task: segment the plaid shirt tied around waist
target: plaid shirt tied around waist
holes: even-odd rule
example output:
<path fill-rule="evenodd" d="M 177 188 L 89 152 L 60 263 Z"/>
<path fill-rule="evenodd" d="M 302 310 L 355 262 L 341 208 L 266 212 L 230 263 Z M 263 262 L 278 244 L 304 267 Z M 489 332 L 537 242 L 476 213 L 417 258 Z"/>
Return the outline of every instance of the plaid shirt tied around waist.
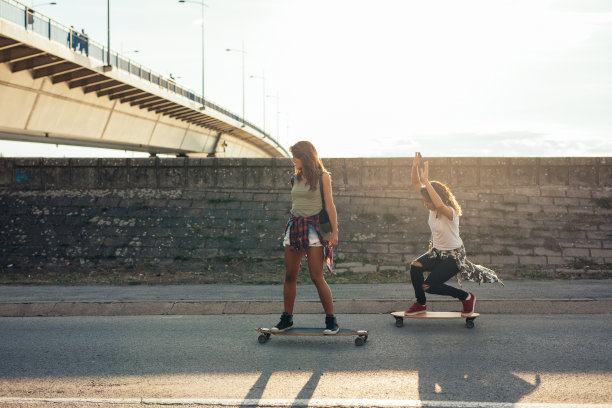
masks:
<path fill-rule="evenodd" d="M 329 273 L 333 273 L 333 250 L 329 243 L 329 241 L 324 238 L 319 227 L 320 223 L 318 214 L 308 217 L 299 217 L 292 215 L 286 225 L 285 234 L 289 227 L 290 249 L 293 251 L 298 251 L 302 249 L 306 249 L 309 245 L 309 226 L 313 226 L 324 249 L 324 256 L 326 269 Z M 304 256 L 307 256 L 306 251 Z"/>
<path fill-rule="evenodd" d="M 481 265 L 474 264 L 467 259 L 464 246 L 451 250 L 440 250 L 432 246 L 428 252 L 428 258 L 438 258 L 442 259 L 451 258 L 455 260 L 459 271 L 456 276 L 460 287 L 462 280 L 465 280 L 480 283 L 490 283 L 499 282 L 503 287 L 504 284 L 494 271 Z"/>

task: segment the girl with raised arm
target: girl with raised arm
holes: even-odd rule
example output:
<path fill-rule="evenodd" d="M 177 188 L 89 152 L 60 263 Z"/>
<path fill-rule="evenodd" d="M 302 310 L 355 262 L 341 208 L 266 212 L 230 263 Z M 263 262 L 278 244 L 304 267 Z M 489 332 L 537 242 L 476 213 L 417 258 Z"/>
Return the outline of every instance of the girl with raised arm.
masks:
<path fill-rule="evenodd" d="M 416 152 L 412 167 L 411 179 L 413 186 L 420 194 L 426 207 L 429 211 L 428 224 L 430 228 L 432 237 L 429 251 L 412 262 L 410 270 L 412 284 L 415 292 L 416 301 L 409 309 L 405 311 L 405 315 L 413 315 L 427 312 L 426 293 L 455 297 L 462 302 L 462 316 L 468 316 L 474 313 L 476 298 L 474 294 L 446 284 L 452 277 L 457 276 L 460 284 L 461 279 L 479 282 L 501 282 L 493 270 L 474 264 L 467 260 L 464 246 L 459 234 L 459 218 L 462 214 L 462 210 L 449 187 L 438 181 L 429 181 L 429 163 L 423 160 L 421 154 Z M 426 280 L 423 275 L 426 271 L 430 272 Z"/>

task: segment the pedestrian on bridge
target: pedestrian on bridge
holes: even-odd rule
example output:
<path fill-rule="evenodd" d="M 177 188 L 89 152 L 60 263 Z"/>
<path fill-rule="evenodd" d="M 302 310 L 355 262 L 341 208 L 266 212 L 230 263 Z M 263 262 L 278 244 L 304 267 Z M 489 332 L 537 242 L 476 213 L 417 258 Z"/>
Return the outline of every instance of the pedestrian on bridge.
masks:
<path fill-rule="evenodd" d="M 440 181 L 429 181 L 429 163 L 423 160 L 422 155 L 417 151 L 413 162 L 411 177 L 413 186 L 420 194 L 426 207 L 429 211 L 428 224 L 430 228 L 432 237 L 429 250 L 411 263 L 410 271 L 412 283 L 417 301 L 404 314 L 411 315 L 426 313 L 427 309 L 425 293 L 435 294 L 454 297 L 462 302 L 462 316 L 468 316 L 474 313 L 476 298 L 474 294 L 444 283 L 456 275 L 460 285 L 462 279 L 481 283 L 486 282 L 501 282 L 494 271 L 480 265 L 476 265 L 467 260 L 464 246 L 459 234 L 459 218 L 462 214 L 462 210 L 450 188 Z M 428 277 L 424 280 L 424 272 L 430 272 Z"/>
<path fill-rule="evenodd" d="M 271 331 L 282 332 L 293 327 L 293 311 L 297 290 L 297 280 L 302 258 L 306 255 L 311 279 L 315 285 L 326 315 L 324 334 L 337 334 L 339 328 L 334 312 L 332 292 L 324 276 L 324 266 L 331 273 L 333 265 L 333 253 L 332 248 L 338 244 L 338 225 L 336 208 L 333 201 L 331 176 L 322 163 L 314 146 L 309 141 L 301 141 L 290 147 L 294 169 L 291 181 L 291 214 L 285 228 L 284 243 L 286 272 L 283 292 L 284 300 L 284 309 L 279 322 Z"/>

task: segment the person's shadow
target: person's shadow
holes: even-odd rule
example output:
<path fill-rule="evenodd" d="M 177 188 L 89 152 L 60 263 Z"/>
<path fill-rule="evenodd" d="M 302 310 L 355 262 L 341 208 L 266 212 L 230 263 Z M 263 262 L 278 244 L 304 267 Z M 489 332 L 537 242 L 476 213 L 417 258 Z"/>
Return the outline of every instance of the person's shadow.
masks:
<path fill-rule="evenodd" d="M 447 366 L 443 368 L 436 366 L 419 370 L 419 393 L 421 401 L 475 401 L 480 402 L 505 401 L 518 402 L 525 396 L 536 390 L 540 384 L 540 376 L 536 375 L 534 385 L 514 375 L 507 370 L 479 372 L 459 367 L 453 369 Z M 447 371 L 446 380 L 441 380 L 440 369 Z"/>
<path fill-rule="evenodd" d="M 513 353 L 510 344 L 504 347 L 505 339 L 488 338 L 478 331 L 478 321 L 474 329 L 454 328 L 453 334 L 449 334 L 449 325 L 425 320 L 421 322 L 412 322 L 412 329 L 421 333 L 428 332 L 427 338 L 435 344 L 428 344 L 420 342 L 412 343 L 418 354 L 415 367 L 418 372 L 418 393 L 421 401 L 472 401 L 483 402 L 500 401 L 517 402 L 537 389 L 541 382 L 540 375 L 535 375 L 534 384 L 519 377 L 512 372 Z M 482 358 L 483 354 L 487 356 L 488 364 L 483 368 L 482 362 L 474 363 L 472 358 Z"/>
<path fill-rule="evenodd" d="M 253 385 L 245 397 L 241 406 L 242 407 L 247 407 L 258 406 L 267 385 L 274 371 L 264 371 Z M 312 398 L 323 373 L 315 370 L 295 398 L 292 407 L 301 407 L 304 405 L 299 401 L 309 400 Z"/>

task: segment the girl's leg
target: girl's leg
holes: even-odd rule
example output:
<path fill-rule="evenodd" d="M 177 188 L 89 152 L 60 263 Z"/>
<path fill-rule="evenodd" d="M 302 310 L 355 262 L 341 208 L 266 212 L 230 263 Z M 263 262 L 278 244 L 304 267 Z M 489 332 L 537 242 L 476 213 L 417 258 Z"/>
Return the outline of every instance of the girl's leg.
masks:
<path fill-rule="evenodd" d="M 424 281 L 424 272 L 427 270 L 431 270 L 435 265 L 434 260 L 430 259 L 426 253 L 412 262 L 410 270 L 411 280 L 414 290 L 416 299 L 418 303 L 422 305 L 426 305 L 426 298 L 425 291 L 423 287 Z"/>
<path fill-rule="evenodd" d="M 333 299 L 331 290 L 325 279 L 323 270 L 324 262 L 324 250 L 322 246 L 317 246 L 313 247 L 309 247 L 306 249 L 308 256 L 308 263 L 311 280 L 315 284 L 320 300 L 327 315 L 333 315 L 334 313 Z"/>
<path fill-rule="evenodd" d="M 458 273 L 458 268 L 454 259 L 450 258 L 447 258 L 434 267 L 428 278 L 424 282 L 423 287 L 427 293 L 442 295 L 447 296 L 451 296 L 460 300 L 464 300 L 468 297 L 468 293 L 455 287 L 445 284 L 447 281 Z"/>
<path fill-rule="evenodd" d="M 286 272 L 283 295 L 284 297 L 284 309 L 287 314 L 292 315 L 297 291 L 297 278 L 298 278 L 301 260 L 303 256 L 303 250 L 297 251 L 292 251 L 289 246 L 285 246 L 285 258 Z"/>

